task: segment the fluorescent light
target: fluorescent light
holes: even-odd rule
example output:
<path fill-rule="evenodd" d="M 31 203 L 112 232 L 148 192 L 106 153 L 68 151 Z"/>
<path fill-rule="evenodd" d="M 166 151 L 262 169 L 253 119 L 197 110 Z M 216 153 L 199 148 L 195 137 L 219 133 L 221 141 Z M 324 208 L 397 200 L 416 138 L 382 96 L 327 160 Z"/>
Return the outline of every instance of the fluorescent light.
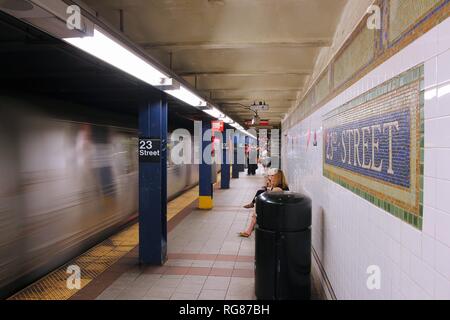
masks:
<path fill-rule="evenodd" d="M 225 115 L 220 111 L 217 108 L 213 107 L 211 109 L 207 109 L 203 110 L 204 112 L 208 114 L 214 118 L 218 119 L 224 117 Z"/>
<path fill-rule="evenodd" d="M 197 107 L 203 107 L 207 105 L 207 102 L 183 86 L 179 86 L 181 87 L 179 89 L 169 90 L 164 90 L 167 94 L 171 95 L 176 98 L 192 106 Z"/>
<path fill-rule="evenodd" d="M 233 127 L 239 132 L 245 135 L 253 138 L 256 139 L 256 137 L 245 130 L 240 124 L 236 122 L 232 119 L 219 111 L 217 108 L 213 107 L 211 109 L 203 110 L 206 113 L 215 118 L 228 124 Z"/>
<path fill-rule="evenodd" d="M 251 137 L 255 139 L 256 139 L 256 137 L 250 134 L 238 123 L 214 107 L 210 108 L 212 109 L 208 109 L 202 110 L 206 113 L 213 117 L 228 124 L 233 127 L 239 132 L 243 134 Z"/>
<path fill-rule="evenodd" d="M 245 130 L 239 123 L 235 122 L 233 123 L 231 123 L 230 126 L 234 127 L 236 130 L 244 134 L 249 136 L 254 137 L 254 136 L 250 134 L 246 131 Z"/>
<path fill-rule="evenodd" d="M 254 139 L 258 139 L 253 135 L 251 134 L 243 128 L 243 127 L 238 124 L 234 125 L 235 124 L 231 124 L 231 126 L 234 126 L 236 130 L 245 135 L 250 137 Z"/>
<path fill-rule="evenodd" d="M 234 122 L 232 119 L 225 115 L 224 117 L 219 118 L 219 120 L 224 122 L 225 123 L 230 124 Z"/>
<path fill-rule="evenodd" d="M 151 85 L 155 86 L 164 84 L 166 85 L 171 84 L 171 78 L 161 72 L 143 59 L 99 30 L 95 26 L 94 32 L 92 37 L 63 38 L 63 40 L 84 51 L 104 61 L 129 74 Z"/>

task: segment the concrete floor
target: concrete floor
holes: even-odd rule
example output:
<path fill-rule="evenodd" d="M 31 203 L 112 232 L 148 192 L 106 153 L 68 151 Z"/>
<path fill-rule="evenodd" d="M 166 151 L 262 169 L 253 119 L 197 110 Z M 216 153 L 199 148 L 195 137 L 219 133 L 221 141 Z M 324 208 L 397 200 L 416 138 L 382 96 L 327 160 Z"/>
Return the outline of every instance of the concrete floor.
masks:
<path fill-rule="evenodd" d="M 239 231 L 244 230 L 249 219 L 252 209 L 244 209 L 243 205 L 250 202 L 256 190 L 264 184 L 264 179 L 261 175 L 248 177 L 241 172 L 241 178 L 232 180 L 230 189 L 224 190 L 216 189 L 214 195 L 214 208 L 210 210 L 195 210 L 180 222 L 168 235 L 168 245 L 169 259 L 163 267 L 144 268 L 136 267 L 125 272 L 98 296 L 97 299 L 158 299 L 221 300 L 225 299 L 242 300 L 255 299 L 254 292 L 254 234 L 249 238 L 242 238 L 238 236 Z"/>
<path fill-rule="evenodd" d="M 243 206 L 251 201 L 257 189 L 265 183 L 263 175 L 249 176 L 242 172 L 240 178 L 232 180 L 230 189 L 226 190 L 215 189 L 214 194 L 214 208 L 210 210 L 201 210 L 195 209 L 180 222 L 176 226 L 168 235 L 168 260 L 164 266 L 156 267 L 136 265 L 134 261 L 98 295 L 96 299 L 103 300 L 115 299 L 120 300 L 128 299 L 139 300 L 175 299 L 190 300 L 256 300 L 254 286 L 254 233 L 248 238 L 242 238 L 238 236 L 239 231 L 243 231 L 249 221 L 253 209 L 244 209 Z M 317 283 L 313 283 L 312 288 L 313 299 L 319 299 Z M 131 253 L 137 257 L 137 251 Z"/>

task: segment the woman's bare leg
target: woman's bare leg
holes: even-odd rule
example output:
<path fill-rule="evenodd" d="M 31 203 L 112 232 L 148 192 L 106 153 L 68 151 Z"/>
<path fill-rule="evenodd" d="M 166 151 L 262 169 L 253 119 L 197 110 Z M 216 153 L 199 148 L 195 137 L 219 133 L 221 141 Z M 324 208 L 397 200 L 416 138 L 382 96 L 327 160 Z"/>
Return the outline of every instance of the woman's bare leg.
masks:
<path fill-rule="evenodd" d="M 256 224 L 256 214 L 254 213 L 253 212 L 250 223 L 245 231 L 241 233 L 241 235 L 248 236 L 250 236 L 252 233 Z"/>

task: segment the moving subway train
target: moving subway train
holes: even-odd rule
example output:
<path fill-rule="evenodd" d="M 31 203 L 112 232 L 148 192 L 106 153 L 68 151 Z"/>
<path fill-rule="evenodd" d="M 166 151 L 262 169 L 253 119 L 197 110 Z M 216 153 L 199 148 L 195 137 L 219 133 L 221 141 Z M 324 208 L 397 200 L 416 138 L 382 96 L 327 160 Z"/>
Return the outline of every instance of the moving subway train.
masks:
<path fill-rule="evenodd" d="M 40 109 L 41 105 L 48 102 L 0 96 L 2 115 L 0 119 L 0 259 L 0 296 L 5 297 L 17 289 L 62 264 L 137 217 L 138 190 L 137 131 L 129 126 L 107 125 L 83 121 L 68 119 Z M 168 198 L 172 198 L 186 189 L 198 183 L 198 165 L 172 165 L 169 161 L 168 176 Z"/>

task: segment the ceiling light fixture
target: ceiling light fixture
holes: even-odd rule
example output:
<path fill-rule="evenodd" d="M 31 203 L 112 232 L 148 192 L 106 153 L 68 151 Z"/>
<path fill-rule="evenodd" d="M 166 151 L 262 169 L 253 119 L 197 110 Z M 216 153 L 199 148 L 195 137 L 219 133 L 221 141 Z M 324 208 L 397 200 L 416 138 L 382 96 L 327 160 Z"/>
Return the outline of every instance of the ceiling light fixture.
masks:
<path fill-rule="evenodd" d="M 219 120 L 224 122 L 225 123 L 230 124 L 234 122 L 234 120 L 233 120 L 227 116 L 225 115 L 224 117 L 220 118 L 219 119 Z"/>
<path fill-rule="evenodd" d="M 114 40 L 96 26 L 94 28 L 93 36 L 89 37 L 63 38 L 63 40 L 80 49 L 100 59 L 125 72 L 153 86 L 170 85 L 172 80 L 169 76 L 160 71 L 142 58 Z"/>
<path fill-rule="evenodd" d="M 181 85 L 178 89 L 174 89 L 164 90 L 164 92 L 190 105 L 194 107 L 203 107 L 207 106 L 207 102 L 183 86 Z"/>
<path fill-rule="evenodd" d="M 96 25 L 92 36 L 68 38 L 63 38 L 63 40 L 72 45 L 115 67 L 146 83 L 159 88 L 168 94 L 194 107 L 199 108 L 205 107 L 209 104 L 205 100 L 181 84 L 178 88 L 169 87 L 174 83 L 173 79 L 158 69 L 129 49 L 115 40 Z M 203 111 L 212 117 L 231 125 L 244 134 L 256 139 L 255 136 L 247 132 L 244 128 L 214 106 L 208 109 L 203 109 Z M 166 85 L 171 89 L 163 89 Z"/>
<path fill-rule="evenodd" d="M 214 107 L 213 107 L 209 109 L 204 109 L 203 111 L 212 117 L 218 119 L 225 116 L 221 111 Z"/>
<path fill-rule="evenodd" d="M 212 117 L 227 124 L 228 124 L 233 127 L 238 131 L 242 133 L 255 139 L 256 139 L 256 137 L 245 130 L 245 128 L 241 126 L 238 122 L 235 121 L 231 118 L 226 115 L 217 108 L 213 106 L 211 108 L 207 109 L 203 109 L 203 111 Z"/>

